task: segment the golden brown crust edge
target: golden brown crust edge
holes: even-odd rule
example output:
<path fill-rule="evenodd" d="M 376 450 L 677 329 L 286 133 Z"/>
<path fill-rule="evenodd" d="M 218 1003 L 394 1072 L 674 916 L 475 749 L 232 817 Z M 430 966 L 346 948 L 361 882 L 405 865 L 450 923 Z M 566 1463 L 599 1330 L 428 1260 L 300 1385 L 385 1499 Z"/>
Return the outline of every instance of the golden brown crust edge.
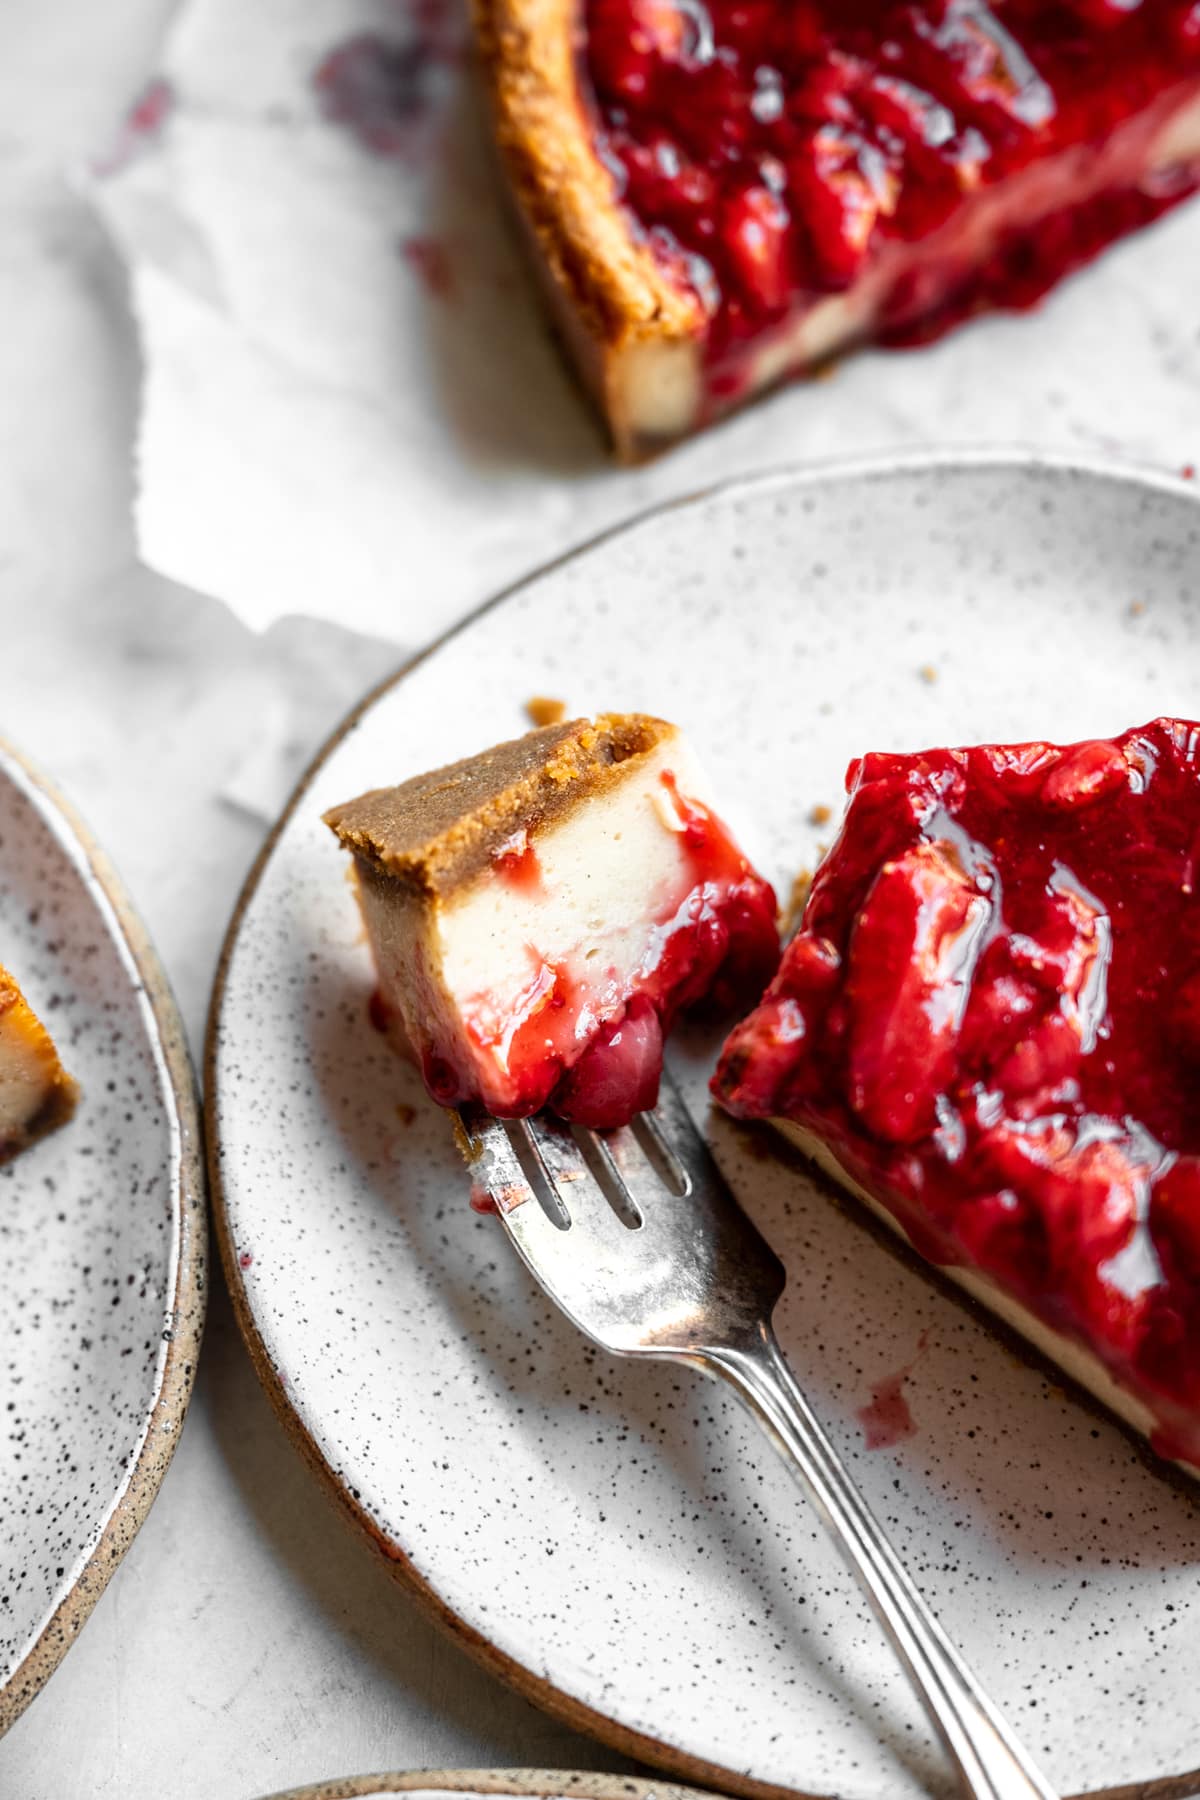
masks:
<path fill-rule="evenodd" d="M 391 879 L 409 892 L 444 899 L 487 867 L 495 854 L 522 828 L 540 829 L 565 817 L 573 808 L 632 773 L 649 753 L 675 734 L 674 726 L 642 714 L 607 714 L 537 729 L 490 749 L 389 788 L 374 789 L 322 815 L 343 847 L 353 852 L 366 879 Z"/>
<path fill-rule="evenodd" d="M 590 124 L 577 86 L 576 0 L 472 0 L 475 29 L 500 154 L 555 316 L 587 384 L 604 412 L 620 455 L 638 452 L 636 424 L 628 417 L 618 365 L 623 355 L 649 342 L 686 343 L 699 337 L 705 321 L 697 297 L 673 283 L 646 246 L 637 241 L 615 194 L 612 176 L 596 154 Z"/>

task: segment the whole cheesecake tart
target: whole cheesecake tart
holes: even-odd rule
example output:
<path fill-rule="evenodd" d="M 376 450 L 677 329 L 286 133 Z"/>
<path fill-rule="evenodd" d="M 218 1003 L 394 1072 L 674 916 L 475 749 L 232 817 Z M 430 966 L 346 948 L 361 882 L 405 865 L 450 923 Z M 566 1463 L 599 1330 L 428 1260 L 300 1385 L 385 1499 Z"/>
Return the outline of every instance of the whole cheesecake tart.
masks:
<path fill-rule="evenodd" d="M 14 978 L 0 966 L 0 1161 L 4 1160 L 65 1120 L 73 1110 L 77 1095 L 76 1085 L 63 1067 L 49 1033 L 30 1008 Z"/>
<path fill-rule="evenodd" d="M 1195 0 L 940 0 L 925 4 L 866 0 L 474 0 L 478 31 L 503 161 L 559 326 L 624 455 L 642 454 L 699 427 L 763 390 L 868 337 L 904 342 L 935 334 L 982 307 L 1029 307 L 1060 277 L 1193 191 L 1200 180 L 1200 9 Z"/>
<path fill-rule="evenodd" d="M 723 1007 L 759 998 L 779 959 L 775 895 L 753 869 L 711 806 L 707 781 L 678 729 L 653 717 L 613 714 L 547 726 L 489 751 L 333 808 L 325 818 L 354 859 L 359 898 L 377 969 L 383 1020 L 418 1062 L 430 1094 L 444 1106 L 478 1103 L 498 1117 L 520 1117 L 550 1106 L 562 1116 L 602 1130 L 622 1125 L 656 1102 L 665 1034 L 681 1009 L 706 1000 Z"/>
<path fill-rule="evenodd" d="M 733 1114 L 772 1123 L 935 1263 L 1018 1329 L 1171 1457 L 1200 1469 L 1200 724 L 1164 719 L 1116 738 L 1060 747 L 1043 742 L 864 756 L 848 772 L 849 803 L 839 838 L 816 875 L 801 924 L 762 1003 L 729 1037 L 713 1087 Z"/>

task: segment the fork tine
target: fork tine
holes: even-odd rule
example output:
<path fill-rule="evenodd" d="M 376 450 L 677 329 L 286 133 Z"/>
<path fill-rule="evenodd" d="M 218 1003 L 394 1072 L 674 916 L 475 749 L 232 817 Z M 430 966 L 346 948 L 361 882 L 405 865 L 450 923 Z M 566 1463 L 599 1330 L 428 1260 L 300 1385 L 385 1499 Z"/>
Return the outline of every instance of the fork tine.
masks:
<path fill-rule="evenodd" d="M 734 1200 L 677 1091 L 664 1075 L 658 1108 L 623 1130 L 598 1135 L 560 1122 L 546 1113 L 524 1120 L 500 1122 L 475 1109 L 461 1115 L 462 1139 L 476 1184 L 487 1190 L 518 1253 L 553 1300 L 594 1340 L 626 1354 L 663 1352 L 668 1343 L 680 1350 L 702 1342 L 739 1340 L 767 1316 L 783 1285 L 782 1266 Z"/>
<path fill-rule="evenodd" d="M 627 1132 L 618 1132 L 605 1135 L 575 1125 L 572 1135 L 586 1164 L 609 1204 L 628 1228 L 640 1228 L 644 1219 L 634 1191 L 634 1184 L 628 1177 Z"/>
<path fill-rule="evenodd" d="M 528 1119 L 500 1121 L 473 1107 L 459 1113 L 460 1143 L 470 1167 L 474 1184 L 485 1191 L 526 1261 L 543 1280 L 572 1266 L 576 1272 L 593 1265 L 597 1255 L 610 1250 L 626 1228 L 614 1212 L 600 1180 L 570 1129 L 545 1114 Z"/>
<path fill-rule="evenodd" d="M 456 1128 L 455 1136 L 471 1176 L 473 1193 L 492 1203 L 501 1216 L 531 1203 L 540 1212 L 537 1196 L 503 1124 L 477 1106 L 461 1107 L 455 1116 Z"/>
<path fill-rule="evenodd" d="M 618 1213 L 625 1185 L 605 1144 L 593 1133 L 574 1130 L 544 1112 L 520 1122 L 542 1168 L 546 1171 L 569 1218 L 571 1230 L 562 1236 L 572 1239 L 576 1257 L 586 1251 L 596 1254 L 621 1242 L 627 1230 Z"/>

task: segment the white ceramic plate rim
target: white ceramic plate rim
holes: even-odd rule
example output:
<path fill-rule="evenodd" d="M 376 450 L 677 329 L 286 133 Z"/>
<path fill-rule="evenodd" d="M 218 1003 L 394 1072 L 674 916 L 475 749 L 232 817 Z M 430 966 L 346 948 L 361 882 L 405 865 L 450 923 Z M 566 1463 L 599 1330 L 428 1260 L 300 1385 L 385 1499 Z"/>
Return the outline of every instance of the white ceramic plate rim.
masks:
<path fill-rule="evenodd" d="M 269 1796 L 265 1800 L 365 1800 L 369 1796 L 388 1796 L 401 1793 L 489 1795 L 498 1800 L 703 1800 L 695 1790 L 641 1777 L 623 1776 L 596 1771 L 512 1769 L 458 1770 L 421 1770 L 330 1778 Z"/>
<path fill-rule="evenodd" d="M 0 1689 L 0 1736 L 7 1730 L 44 1685 L 76 1637 L 148 1513 L 173 1454 L 193 1385 L 203 1326 L 207 1229 L 201 1135 L 195 1079 L 178 1010 L 161 963 L 112 863 L 72 805 L 18 750 L 0 739 L 0 776 L 12 782 L 47 822 L 62 850 L 71 858 L 109 935 L 125 962 L 153 1052 L 170 1131 L 172 1237 L 162 1345 L 158 1356 L 154 1394 L 124 1476 L 113 1494 L 102 1531 L 90 1556 L 45 1622 L 36 1640 Z"/>
<path fill-rule="evenodd" d="M 359 720 L 426 660 L 493 611 L 556 570 L 611 540 L 636 531 L 657 516 L 710 501 L 785 488 L 795 491 L 859 481 L 964 470 L 1033 473 L 1042 470 L 1134 488 L 1200 506 L 1200 489 L 1185 476 L 1134 462 L 1012 447 L 926 450 L 835 459 L 823 465 L 783 464 L 693 490 L 646 508 L 545 563 L 493 595 L 370 690 L 317 750 L 264 842 L 240 892 L 223 944 L 211 1001 L 205 1047 L 205 1084 L 209 1181 L 219 1247 L 238 1322 L 260 1378 L 284 1426 L 329 1491 L 384 1558 L 392 1574 L 405 1582 L 442 1625 L 483 1665 L 568 1724 L 591 1733 L 623 1753 L 714 1788 L 777 1800 L 828 1800 L 828 1796 L 763 1782 L 711 1763 L 626 1726 L 572 1696 L 493 1643 L 453 1610 L 414 1568 L 399 1545 L 385 1539 L 324 1458 L 275 1371 L 256 1325 L 241 1275 L 225 1205 L 219 1155 L 219 1109 L 214 1102 L 217 1047 L 228 972 L 244 916 L 282 836 L 322 767 Z M 1199 1768 L 1186 1773 L 1090 1791 L 1080 1800 L 1188 1800 L 1200 1784 Z"/>

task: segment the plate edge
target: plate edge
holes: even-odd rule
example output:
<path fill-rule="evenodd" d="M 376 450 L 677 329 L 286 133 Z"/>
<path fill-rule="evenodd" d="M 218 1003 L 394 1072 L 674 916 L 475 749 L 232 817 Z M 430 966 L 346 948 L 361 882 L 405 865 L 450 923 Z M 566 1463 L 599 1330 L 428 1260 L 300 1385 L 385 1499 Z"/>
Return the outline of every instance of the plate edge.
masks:
<path fill-rule="evenodd" d="M 14 745 L 0 737 L 0 762 L 24 780 L 65 826 L 107 902 L 141 982 L 154 1021 L 180 1144 L 172 1210 L 176 1221 L 177 1257 L 169 1309 L 171 1335 L 142 1442 L 118 1499 L 86 1564 L 23 1658 L 0 1688 L 0 1738 L 6 1733 L 36 1697 L 71 1647 L 147 1516 L 175 1452 L 194 1384 L 206 1310 L 207 1212 L 199 1103 L 195 1076 L 178 1007 L 160 959 L 114 865 L 72 802 Z"/>
<path fill-rule="evenodd" d="M 267 1796 L 263 1800 L 355 1800 L 380 1793 L 422 1791 L 493 1795 L 498 1800 L 668 1800 L 702 1800 L 701 1790 L 658 1782 L 641 1775 L 621 1775 L 607 1771 L 529 1768 L 491 1768 L 487 1769 L 421 1769 L 332 1778 Z"/>

